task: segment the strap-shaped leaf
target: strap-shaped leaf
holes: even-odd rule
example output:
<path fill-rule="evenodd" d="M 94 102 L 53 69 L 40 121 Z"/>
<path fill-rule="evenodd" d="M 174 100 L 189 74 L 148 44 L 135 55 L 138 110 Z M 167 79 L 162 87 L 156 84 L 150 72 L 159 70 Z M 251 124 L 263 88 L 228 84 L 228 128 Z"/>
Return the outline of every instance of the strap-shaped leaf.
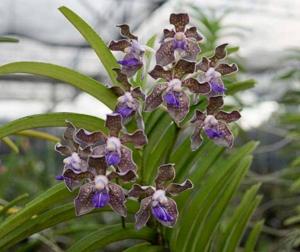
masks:
<path fill-rule="evenodd" d="M 23 73 L 33 74 L 47 77 L 52 78 L 71 85 L 93 96 L 100 101 L 113 110 L 116 101 L 116 97 L 112 91 L 99 82 L 85 75 L 68 68 L 52 64 L 47 63 L 35 62 L 16 62 L 0 66 L 0 75 L 6 74 Z"/>
<path fill-rule="evenodd" d="M 48 141 L 57 142 L 61 141 L 59 140 L 61 139 L 53 135 L 46 132 L 44 132 L 36 130 L 25 130 L 23 131 L 17 132 L 16 135 L 27 137 L 30 137 L 44 140 Z"/>
<path fill-rule="evenodd" d="M 219 236 L 217 242 L 216 241 L 218 251 L 228 251 L 237 245 L 243 234 L 247 223 L 252 214 L 256 207 L 257 203 L 257 198 L 256 194 L 261 184 L 256 184 L 246 191 L 239 206 L 236 208 L 224 230 Z"/>
<path fill-rule="evenodd" d="M 149 228 L 144 228 L 138 231 L 135 229 L 133 224 L 126 224 L 126 228 L 123 228 L 121 225 L 117 224 L 115 225 L 108 225 L 98 229 L 98 230 L 84 237 L 78 241 L 73 244 L 67 251 L 70 252 L 95 251 L 98 249 L 103 248 L 108 245 L 114 242 L 129 239 L 134 239 L 150 241 L 154 241 L 156 235 L 155 231 Z"/>
<path fill-rule="evenodd" d="M 19 40 L 11 37 L 1 36 L 0 38 L 0 42 L 4 42 L 15 43 L 19 42 Z"/>
<path fill-rule="evenodd" d="M 92 116 L 82 114 L 72 113 L 64 113 L 63 112 L 59 113 L 39 114 L 21 118 L 8 123 L 0 127 L 0 139 L 4 137 L 21 131 L 35 128 L 54 127 L 65 127 L 65 120 L 71 121 L 75 126 L 84 128 L 91 131 L 100 130 L 106 131 L 103 120 L 99 118 Z"/>
<path fill-rule="evenodd" d="M 207 249 L 212 238 L 213 233 L 216 229 L 225 210 L 230 201 L 233 196 L 246 173 L 251 163 L 251 157 L 246 158 L 242 162 L 238 168 L 224 180 L 223 185 L 216 194 L 212 194 L 209 198 L 209 202 L 204 205 L 203 210 L 198 213 L 196 218 L 198 225 L 202 228 L 194 228 L 191 234 L 195 234 L 190 244 L 187 244 L 185 251 L 204 251 Z"/>
<path fill-rule="evenodd" d="M 8 137 L 4 137 L 3 139 L 2 137 L 2 142 L 6 144 L 11 150 L 17 154 L 19 153 L 19 149 L 17 145 Z"/>
<path fill-rule="evenodd" d="M 264 221 L 264 220 L 261 221 L 255 224 L 250 233 L 246 242 L 245 248 L 245 252 L 254 252 L 255 250 L 255 246 L 260 233 L 263 227 Z"/>
<path fill-rule="evenodd" d="M 227 161 L 218 162 L 213 168 L 213 171 L 209 177 L 203 182 L 199 193 L 192 193 L 190 197 L 185 200 L 184 206 L 180 214 L 181 216 L 177 224 L 177 228 L 172 231 L 171 240 L 171 248 L 175 248 L 179 251 L 189 251 L 193 245 L 192 241 L 193 241 L 201 223 L 202 219 L 195 217 L 201 214 L 203 219 L 204 209 L 210 206 L 208 200 L 214 200 L 217 194 L 222 192 L 226 186 L 226 182 L 230 181 L 229 175 L 233 174 L 237 169 L 239 161 L 252 152 L 256 145 L 257 144 L 252 142 L 246 145 L 242 148 L 233 153 Z M 194 182 L 196 183 L 195 188 L 199 187 L 200 180 L 198 179 L 202 177 L 201 172 L 198 178 Z M 200 170 L 201 166 L 197 169 L 194 169 L 195 174 Z M 192 173 L 190 176 L 193 181 L 194 176 Z M 213 197 L 213 191 L 215 195 Z"/>
<path fill-rule="evenodd" d="M 89 45 L 93 48 L 103 65 L 111 79 L 112 83 L 117 85 L 121 85 L 116 81 L 116 74 L 113 70 L 114 68 L 118 68 L 119 66 L 116 60 L 113 55 L 99 35 L 95 31 L 92 27 L 88 24 L 79 16 L 67 7 L 63 6 L 59 8 L 62 13 L 74 26 L 81 34 L 85 39 Z"/>
<path fill-rule="evenodd" d="M 140 243 L 124 250 L 122 251 L 125 252 L 142 252 L 140 251 L 147 252 L 163 252 L 165 251 L 163 247 L 162 246 L 154 245 L 149 244 L 151 243 L 146 242 L 144 243 Z"/>

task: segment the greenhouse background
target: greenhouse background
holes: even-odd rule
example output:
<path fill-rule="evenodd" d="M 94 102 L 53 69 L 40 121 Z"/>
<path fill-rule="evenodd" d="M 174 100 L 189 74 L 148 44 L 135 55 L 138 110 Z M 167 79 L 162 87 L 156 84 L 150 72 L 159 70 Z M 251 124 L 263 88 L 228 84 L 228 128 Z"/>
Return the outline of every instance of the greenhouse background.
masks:
<path fill-rule="evenodd" d="M 227 104 L 241 108 L 242 117 L 237 124 L 240 132 L 236 140 L 237 145 L 241 146 L 251 140 L 259 141 L 259 146 L 253 151 L 254 158 L 250 169 L 231 204 L 236 206 L 247 189 L 258 182 L 262 183 L 259 193 L 263 198 L 248 223 L 240 244 L 240 252 L 245 245 L 247 236 L 258 221 L 264 220 L 254 251 L 300 251 L 300 152 L 300 116 L 299 112 L 300 90 L 300 2 L 296 0 L 278 0 L 256 1 L 234 0 L 183 0 L 65 0 L 61 1 L 43 0 L 0 0 L 0 35 L 18 39 L 19 43 L 0 43 L 0 65 L 18 61 L 35 61 L 52 63 L 74 69 L 108 85 L 111 83 L 95 53 L 79 33 L 57 9 L 64 4 L 92 26 L 105 42 L 120 39 L 119 30 L 115 24 L 126 23 L 130 25 L 134 34 L 139 34 L 140 41 L 145 44 L 153 35 L 157 35 L 156 47 L 161 36 L 162 27 L 168 26 L 169 14 L 175 12 L 187 12 L 191 17 L 191 23 L 197 27 L 209 45 L 209 49 L 223 43 L 229 43 L 235 53 L 229 56 L 231 61 L 237 62 L 240 71 L 237 83 L 241 84 L 235 93 L 225 98 Z M 34 75 L 22 74 L 0 75 L 0 125 L 29 115 L 62 111 L 80 113 L 97 116 L 103 119 L 110 110 L 106 105 L 100 103 L 93 97 L 59 81 Z M 18 135 L 11 136 L 18 150 L 0 141 L 0 221 L 17 210 L 23 205 L 12 207 L 7 212 L 1 211 L 8 202 L 25 193 L 29 194 L 30 199 L 56 184 L 55 177 L 61 170 L 61 160 L 53 150 L 54 143 Z M 63 251 L 66 246 L 113 219 L 110 215 L 106 214 L 96 216 L 96 222 L 91 215 L 84 219 L 74 219 L 32 235 L 7 251 Z M 102 251 L 120 251 L 133 241 L 113 243 Z M 59 137 L 63 132 L 62 128 L 48 128 L 43 130 Z M 233 211 L 234 207 L 227 209 L 228 213 Z M 148 77 L 150 84 L 155 82 Z M 155 65 L 152 61 L 151 68 Z"/>

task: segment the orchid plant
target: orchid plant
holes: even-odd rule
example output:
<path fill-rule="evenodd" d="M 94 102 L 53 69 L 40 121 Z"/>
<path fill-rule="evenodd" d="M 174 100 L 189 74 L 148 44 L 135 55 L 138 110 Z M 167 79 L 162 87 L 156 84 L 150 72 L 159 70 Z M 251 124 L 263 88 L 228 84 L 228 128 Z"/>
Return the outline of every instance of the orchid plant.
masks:
<path fill-rule="evenodd" d="M 104 85 L 89 77 L 64 67 L 43 63 L 24 62 L 8 64 L 0 67 L 0 74 L 19 72 L 43 75 L 64 81 L 90 94 L 111 108 L 112 112 L 106 115 L 105 121 L 99 118 L 75 113 L 55 113 L 24 118 L 3 126 L 0 130 L 0 138 L 30 128 L 37 128 L 53 126 L 66 126 L 63 138 L 55 146 L 55 150 L 64 157 L 62 172 L 55 178 L 62 182 L 39 199 L 0 226 L 0 247 L 9 248 L 12 241 L 17 242 L 29 234 L 19 229 L 29 224 L 24 216 L 31 216 L 33 225 L 30 234 L 60 222 L 55 217 L 57 213 L 66 214 L 65 210 L 58 208 L 51 209 L 52 204 L 64 199 L 74 198 L 75 215 L 79 216 L 100 211 L 109 211 L 108 205 L 121 219 L 121 226 L 113 225 L 95 232 L 90 238 L 82 239 L 71 246 L 70 251 L 92 251 L 108 244 L 107 240 L 130 239 L 141 239 L 150 242 L 146 246 L 154 246 L 152 251 L 161 251 L 165 249 L 172 251 L 208 251 L 216 226 L 220 225 L 221 212 L 217 212 L 228 204 L 250 164 L 250 154 L 256 144 L 250 143 L 238 150 L 226 167 L 218 172 L 214 169 L 211 179 L 202 180 L 215 159 L 203 159 L 204 153 L 210 149 L 212 158 L 218 156 L 227 148 L 229 153 L 234 145 L 234 136 L 228 124 L 242 117 L 238 111 L 227 112 L 222 110 L 227 89 L 222 78 L 237 71 L 237 65 L 226 63 L 226 44 L 218 45 L 211 57 L 204 57 L 201 53 L 202 36 L 195 26 L 189 26 L 190 19 L 187 13 L 174 13 L 170 15 L 170 24 L 175 28 L 163 30 L 161 40 L 157 50 L 152 49 L 155 36 L 144 46 L 126 23 L 119 26 L 123 39 L 110 42 L 108 47 L 91 27 L 65 6 L 59 10 L 73 23 L 95 50 L 111 79 L 111 83 Z M 140 78 L 152 53 L 155 53 L 155 65 L 147 74 L 152 77 L 152 85 L 142 83 L 146 78 Z M 256 195 L 258 187 L 250 189 L 248 200 L 252 200 L 248 215 L 249 219 L 259 201 Z M 208 216 L 210 211 L 214 218 L 206 231 L 198 224 L 204 219 L 209 222 Z M 125 53 L 120 60 L 116 60 L 111 51 Z M 6 240 L 2 238 L 16 228 L 19 231 Z M 68 216 L 73 219 L 74 207 L 69 205 Z M 227 236 L 222 234 L 217 246 L 226 242 Z M 135 230 L 130 222 L 135 214 Z M 107 238 L 115 233 L 121 234 L 115 238 Z M 206 135 L 204 141 L 201 135 L 202 129 Z M 48 138 L 39 131 L 39 137 Z M 47 216 L 42 217 L 45 210 L 49 212 Z M 199 236 L 204 231 L 208 236 Z M 238 232 L 240 239 L 243 232 Z M 210 193 L 215 196 L 207 198 Z M 64 186 L 72 193 L 65 191 Z M 203 168 L 198 168 L 203 162 Z M 238 247 L 238 241 L 233 242 Z M 176 199 L 170 198 L 179 195 Z"/>

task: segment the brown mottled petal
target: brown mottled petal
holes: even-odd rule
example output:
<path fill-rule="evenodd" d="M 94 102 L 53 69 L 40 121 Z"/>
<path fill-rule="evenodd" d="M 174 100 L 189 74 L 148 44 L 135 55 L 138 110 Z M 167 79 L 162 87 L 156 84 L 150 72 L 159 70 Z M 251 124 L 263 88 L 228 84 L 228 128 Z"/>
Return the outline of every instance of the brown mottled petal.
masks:
<path fill-rule="evenodd" d="M 74 139 L 75 137 L 75 141 L 78 143 L 84 148 L 95 145 L 99 144 L 103 144 L 106 140 L 106 136 L 100 131 L 94 132 L 90 132 L 84 129 L 79 129 L 76 133 Z"/>
<path fill-rule="evenodd" d="M 147 137 L 144 132 L 143 130 L 136 130 L 134 133 L 130 134 L 123 134 L 121 138 L 121 141 L 124 143 L 129 143 L 129 142 L 134 144 L 136 148 L 140 148 L 146 144 L 147 144 Z"/>
<path fill-rule="evenodd" d="M 64 181 L 67 187 L 70 191 L 72 191 L 76 188 L 81 185 L 81 182 L 85 181 L 83 180 L 91 179 L 95 176 L 94 175 L 88 171 L 77 173 L 75 173 L 72 169 L 68 168 L 69 169 L 65 169 L 63 173 Z"/>
<path fill-rule="evenodd" d="M 190 78 L 183 81 L 183 85 L 187 87 L 192 93 L 201 94 L 208 94 L 210 91 L 210 87 L 209 83 L 205 82 L 206 83 L 201 83 L 197 81 L 197 80 L 193 78 Z"/>
<path fill-rule="evenodd" d="M 205 57 L 203 57 L 201 61 L 202 62 L 199 62 L 196 66 L 196 70 L 201 70 L 201 71 L 205 72 L 209 69 L 210 65 L 209 64 L 209 60 Z"/>
<path fill-rule="evenodd" d="M 148 221 L 150 217 L 150 205 L 152 201 L 152 197 L 151 196 L 143 199 L 140 204 L 140 208 L 138 212 L 135 215 L 135 226 L 137 230 L 141 229 Z"/>
<path fill-rule="evenodd" d="M 120 114 L 116 113 L 111 113 L 113 114 L 108 114 L 106 118 L 105 127 L 107 127 L 109 129 L 111 137 L 112 136 L 118 137 L 120 130 L 121 132 L 122 126 L 122 119 Z"/>
<path fill-rule="evenodd" d="M 202 127 L 200 127 L 196 126 L 194 130 L 192 135 L 191 136 L 191 147 L 192 151 L 196 151 L 201 145 L 203 140 L 201 135 Z"/>
<path fill-rule="evenodd" d="M 64 139 L 67 140 L 73 140 L 74 134 L 75 136 L 76 128 L 70 121 L 66 121 L 66 129 L 64 133 Z"/>
<path fill-rule="evenodd" d="M 126 48 L 131 46 L 131 45 L 130 41 L 123 39 L 121 40 L 115 41 L 111 41 L 108 47 L 109 47 L 110 50 L 115 51 L 124 51 L 125 49 Z"/>
<path fill-rule="evenodd" d="M 62 143 L 57 143 L 55 146 L 55 150 L 61 154 L 63 156 L 70 156 L 73 152 L 71 148 L 71 147 L 64 145 L 60 144 Z"/>
<path fill-rule="evenodd" d="M 218 130 L 220 133 L 221 131 L 224 136 L 225 137 L 213 139 L 214 142 L 218 145 L 227 147 L 231 148 L 233 146 L 234 138 L 233 134 L 232 133 L 228 127 L 227 124 L 221 121 L 219 121 L 218 124 Z"/>
<path fill-rule="evenodd" d="M 163 205 L 167 211 L 169 215 L 173 217 L 173 221 L 171 222 L 164 222 L 157 219 L 160 222 L 164 225 L 170 227 L 172 227 L 176 224 L 178 216 L 178 211 L 176 202 L 172 199 L 170 198 L 166 198 L 169 200 L 164 204 Z"/>
<path fill-rule="evenodd" d="M 182 183 L 180 184 L 176 183 L 172 183 L 167 187 L 166 191 L 172 195 L 174 195 L 174 196 L 188 189 L 194 188 L 193 187 L 193 186 L 192 182 L 188 179 L 189 180 L 186 180 Z"/>
<path fill-rule="evenodd" d="M 189 18 L 188 14 L 184 13 L 180 13 L 178 14 L 172 13 L 170 16 L 170 24 L 174 25 L 175 27 L 176 32 L 184 32 L 185 28 L 185 27 L 189 22 Z"/>
<path fill-rule="evenodd" d="M 222 107 L 224 103 L 223 97 L 221 96 L 217 96 L 215 97 L 210 97 L 209 100 L 207 108 L 207 114 L 210 115 L 215 114 L 221 107 L 222 109 Z"/>
<path fill-rule="evenodd" d="M 195 41 L 191 39 L 187 39 L 187 49 L 185 50 L 185 54 L 183 58 L 187 60 L 194 61 L 196 61 L 197 57 L 197 56 L 200 52 L 201 51 L 199 46 L 198 42 Z"/>
<path fill-rule="evenodd" d="M 204 39 L 203 38 L 197 31 L 197 28 L 195 27 L 191 27 L 187 29 L 186 28 L 185 34 L 187 38 L 192 38 L 196 40 L 198 42 L 199 42 Z"/>
<path fill-rule="evenodd" d="M 169 114 L 176 123 L 178 123 L 183 120 L 188 113 L 189 111 L 189 97 L 182 91 L 183 92 L 179 92 L 179 107 L 178 107 L 167 105 L 167 109 L 169 113 Z"/>
<path fill-rule="evenodd" d="M 211 63 L 210 63 L 212 67 L 214 67 L 218 61 L 226 57 L 226 48 L 228 44 L 226 43 L 221 45 L 217 47 L 216 47 L 214 55 L 210 58 Z"/>
<path fill-rule="evenodd" d="M 174 164 L 164 164 L 159 167 L 157 175 L 155 179 L 156 187 L 156 189 L 165 189 L 165 182 L 172 181 L 175 177 L 175 171 Z"/>
<path fill-rule="evenodd" d="M 145 94 L 143 92 L 140 87 L 134 87 L 136 88 L 132 89 L 131 94 L 134 98 L 138 99 L 145 100 Z"/>
<path fill-rule="evenodd" d="M 223 75 L 227 75 L 237 71 L 238 69 L 237 65 L 235 64 L 230 65 L 228 64 L 220 64 L 214 69 L 219 72 Z"/>
<path fill-rule="evenodd" d="M 138 37 L 134 35 L 130 32 L 130 28 L 129 25 L 125 24 L 120 24 L 122 25 L 117 25 L 117 28 L 118 26 L 121 30 L 120 32 L 123 37 L 131 39 L 138 40 Z"/>
<path fill-rule="evenodd" d="M 145 104 L 145 111 L 152 111 L 158 107 L 163 101 L 162 96 L 163 91 L 167 88 L 167 85 L 165 84 L 156 84 L 151 93 L 146 97 Z"/>
<path fill-rule="evenodd" d="M 150 76 L 156 80 L 157 79 L 161 78 L 169 81 L 170 80 L 172 79 L 172 71 L 170 70 L 166 70 L 160 65 L 156 65 L 153 70 L 152 69 L 149 73 Z"/>
<path fill-rule="evenodd" d="M 199 110 L 196 110 L 195 114 L 191 121 L 191 123 L 196 123 L 198 125 L 203 124 L 204 121 L 206 116 L 204 113 Z"/>
<path fill-rule="evenodd" d="M 162 43 L 156 53 L 156 63 L 159 65 L 164 66 L 169 64 L 175 61 L 173 39 Z"/>
<path fill-rule="evenodd" d="M 92 182 L 93 183 L 88 183 L 81 186 L 77 197 L 76 197 L 74 201 L 75 207 L 75 212 L 77 216 L 79 216 L 87 213 L 93 210 L 94 208 L 92 201 L 92 198 L 95 192 L 94 183 Z"/>
<path fill-rule="evenodd" d="M 127 75 L 121 72 L 121 69 L 115 68 L 113 68 L 113 71 L 115 71 L 117 75 L 116 80 L 121 83 L 122 83 L 126 91 L 129 91 L 131 87 L 131 84 L 129 83 Z M 122 89 L 123 93 L 121 94 L 124 94 L 124 92 Z"/>
<path fill-rule="evenodd" d="M 105 156 L 90 156 L 88 160 L 89 167 L 94 169 L 97 176 L 98 175 L 106 175 L 107 165 L 105 158 Z"/>
<path fill-rule="evenodd" d="M 215 117 L 217 120 L 221 120 L 226 122 L 227 123 L 233 122 L 239 120 L 241 116 L 239 112 L 237 111 L 233 111 L 229 113 L 222 111 L 221 111 L 217 113 Z"/>
<path fill-rule="evenodd" d="M 178 61 L 174 67 L 173 71 L 174 75 L 174 78 L 182 79 L 183 76 L 190 73 L 193 73 L 195 69 L 195 62 L 188 61 L 183 59 L 182 59 Z"/>
<path fill-rule="evenodd" d="M 108 175 L 107 176 L 109 180 L 116 179 L 114 178 L 119 178 L 125 182 L 129 182 L 135 180 L 137 176 L 136 172 L 132 170 L 128 170 L 130 171 L 124 172 L 125 173 L 112 172 Z"/>
<path fill-rule="evenodd" d="M 163 32 L 164 34 L 163 39 L 170 38 L 174 38 L 175 34 L 174 30 L 164 29 Z"/>
<path fill-rule="evenodd" d="M 84 160 L 87 160 L 88 158 L 92 153 L 92 148 L 89 146 L 88 146 L 84 148 L 79 147 L 77 152 L 78 152 L 79 157 Z"/>
<path fill-rule="evenodd" d="M 122 145 L 121 150 L 121 158 L 120 162 L 117 167 L 118 167 L 119 172 L 126 172 L 130 170 L 136 170 L 136 165 L 133 160 L 132 155 L 132 151 L 128 148 Z"/>
<path fill-rule="evenodd" d="M 113 183 L 108 183 L 109 193 L 110 198 L 109 203 L 113 210 L 118 214 L 124 217 L 128 216 L 127 215 L 127 210 L 125 204 L 125 195 L 123 191 L 122 187 Z"/>
<path fill-rule="evenodd" d="M 134 184 L 128 193 L 128 196 L 131 197 L 138 198 L 143 197 L 147 197 L 152 196 L 155 191 L 152 186 L 143 186 L 136 184 Z"/>

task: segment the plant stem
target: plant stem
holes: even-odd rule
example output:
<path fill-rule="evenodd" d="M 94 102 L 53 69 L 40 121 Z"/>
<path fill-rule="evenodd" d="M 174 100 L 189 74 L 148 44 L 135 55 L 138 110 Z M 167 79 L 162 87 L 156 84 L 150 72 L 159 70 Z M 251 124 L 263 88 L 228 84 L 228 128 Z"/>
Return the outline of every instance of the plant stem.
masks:
<path fill-rule="evenodd" d="M 121 219 L 123 229 L 126 229 L 126 222 L 125 217 L 122 216 Z"/>

